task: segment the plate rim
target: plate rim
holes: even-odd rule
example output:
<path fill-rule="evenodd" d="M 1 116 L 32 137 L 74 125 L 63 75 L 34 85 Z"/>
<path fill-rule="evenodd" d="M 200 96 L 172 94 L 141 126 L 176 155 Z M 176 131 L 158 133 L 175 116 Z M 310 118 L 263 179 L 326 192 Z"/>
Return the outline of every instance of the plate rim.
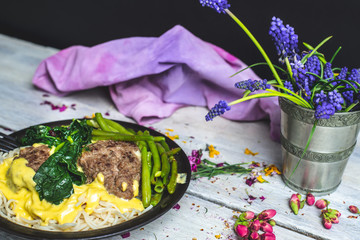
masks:
<path fill-rule="evenodd" d="M 191 175 L 191 170 L 189 161 L 185 161 L 188 159 L 183 149 L 174 141 L 167 136 L 156 130 L 145 126 L 134 123 L 114 119 L 110 119 L 126 127 L 134 128 L 137 130 L 148 130 L 152 136 L 164 136 L 170 147 L 180 147 L 180 151 L 178 154 L 178 160 L 181 171 L 187 173 L 186 182 L 183 184 L 177 184 L 175 195 L 166 194 L 162 199 L 159 204 L 151 209 L 147 212 L 135 218 L 125 222 L 108 227 L 87 231 L 70 232 L 52 231 L 41 230 L 23 226 L 13 222 L 1 216 L 0 217 L 0 229 L 6 232 L 17 236 L 35 239 L 41 239 L 45 238 L 50 239 L 99 239 L 101 238 L 124 234 L 148 224 L 159 218 L 168 212 L 177 203 L 183 198 L 190 183 Z M 19 138 L 23 134 L 24 134 L 26 130 L 33 126 L 42 125 L 51 126 L 68 125 L 75 119 L 83 120 L 87 118 L 75 118 L 73 119 L 68 119 L 45 122 L 33 125 L 14 132 L 8 135 Z M 155 213 L 152 217 L 151 213 Z"/>

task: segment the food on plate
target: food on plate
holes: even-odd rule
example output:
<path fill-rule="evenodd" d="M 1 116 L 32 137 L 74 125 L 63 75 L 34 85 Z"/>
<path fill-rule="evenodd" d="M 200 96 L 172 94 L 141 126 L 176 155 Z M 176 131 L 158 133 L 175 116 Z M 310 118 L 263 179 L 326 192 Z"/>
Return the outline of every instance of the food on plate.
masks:
<path fill-rule="evenodd" d="M 76 119 L 66 126 L 49 127 L 42 125 L 30 127 L 20 141 L 25 146 L 5 154 L 0 154 L 0 215 L 16 223 L 35 228 L 56 231 L 81 231 L 110 226 L 126 221 L 143 213 L 159 203 L 164 194 L 173 194 L 177 184 L 177 167 L 176 154 L 181 148 L 170 149 L 164 136 L 151 136 L 147 130 L 143 132 L 125 128 L 116 122 L 103 118 L 100 113 L 96 113 L 94 119 Z"/>
<path fill-rule="evenodd" d="M 88 183 L 93 181 L 100 172 L 104 175 L 105 183 L 105 187 L 109 193 L 113 194 L 120 198 L 129 199 L 138 196 L 138 192 L 141 172 L 141 155 L 138 147 L 135 143 L 109 140 L 101 140 L 87 146 L 89 150 L 84 152 L 78 160 L 79 165 L 83 170 L 87 178 Z"/>

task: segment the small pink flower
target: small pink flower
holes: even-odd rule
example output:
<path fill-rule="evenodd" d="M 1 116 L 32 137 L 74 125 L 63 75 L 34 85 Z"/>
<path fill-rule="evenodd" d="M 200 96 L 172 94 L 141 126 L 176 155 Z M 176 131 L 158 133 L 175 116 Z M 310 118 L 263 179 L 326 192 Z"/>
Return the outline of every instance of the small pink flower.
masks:
<path fill-rule="evenodd" d="M 331 229 L 332 225 L 332 223 L 330 219 L 324 218 L 323 219 L 323 226 L 327 229 Z"/>
<path fill-rule="evenodd" d="M 238 226 L 237 224 L 236 230 L 235 228 L 237 234 L 241 237 L 246 237 L 249 233 L 248 227 L 240 224 Z"/>
<path fill-rule="evenodd" d="M 250 211 L 245 211 L 247 212 L 243 212 L 239 217 L 239 220 L 244 221 L 253 219 L 255 216 L 254 212 Z"/>
<path fill-rule="evenodd" d="M 272 227 L 269 223 L 265 222 L 262 222 L 261 225 L 260 229 L 265 232 L 271 232 L 271 233 L 273 232 L 273 228 Z"/>
<path fill-rule="evenodd" d="M 313 194 L 309 193 L 306 195 L 306 201 L 309 206 L 310 206 L 314 205 L 315 201 L 315 196 L 314 198 Z"/>
<path fill-rule="evenodd" d="M 251 225 L 251 229 L 252 231 L 256 231 L 260 230 L 261 225 L 259 220 L 257 219 L 253 221 Z"/>
<path fill-rule="evenodd" d="M 357 207 L 353 205 L 349 206 L 350 213 L 351 212 L 355 214 L 359 214 L 360 212 L 358 208 L 359 207 Z"/>
<path fill-rule="evenodd" d="M 330 221 L 335 224 L 339 223 L 339 218 L 336 216 L 332 217 L 334 218 L 330 218 Z"/>
<path fill-rule="evenodd" d="M 323 209 L 327 207 L 329 203 L 327 200 L 323 199 L 320 199 L 316 201 L 315 206 L 320 209 Z"/>
<path fill-rule="evenodd" d="M 263 220 L 267 220 L 270 219 L 276 215 L 276 210 L 272 209 L 267 209 L 269 210 L 265 210 L 263 211 L 258 215 L 259 219 Z"/>
<path fill-rule="evenodd" d="M 251 233 L 249 237 L 250 240 L 259 240 L 260 239 L 260 235 L 255 231 Z"/>
<path fill-rule="evenodd" d="M 295 215 L 297 215 L 300 208 L 300 200 L 297 194 L 292 194 L 292 195 L 289 202 L 290 204 L 290 206 Z"/>
<path fill-rule="evenodd" d="M 275 240 L 276 238 L 274 234 L 269 232 L 265 232 L 265 233 L 260 235 L 260 239 L 263 240 Z"/>
<path fill-rule="evenodd" d="M 340 217 L 341 215 L 341 214 L 338 210 L 334 209 L 328 209 L 328 212 L 331 214 L 337 216 L 335 217 Z"/>

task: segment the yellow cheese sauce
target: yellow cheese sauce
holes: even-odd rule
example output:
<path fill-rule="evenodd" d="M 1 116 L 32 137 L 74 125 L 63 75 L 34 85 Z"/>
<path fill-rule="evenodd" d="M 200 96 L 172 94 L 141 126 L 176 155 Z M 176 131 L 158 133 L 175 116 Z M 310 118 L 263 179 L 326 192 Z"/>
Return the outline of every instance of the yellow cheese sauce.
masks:
<path fill-rule="evenodd" d="M 99 201 L 105 201 L 113 204 L 123 213 L 134 209 L 142 211 L 144 208 L 141 200 L 134 198 L 130 200 L 121 199 L 107 192 L 104 186 L 104 176 L 100 173 L 92 183 L 79 186 L 73 185 L 74 189 L 74 193 L 67 199 L 58 205 L 51 204 L 45 200 L 40 200 L 35 188 L 36 183 L 32 180 L 35 172 L 32 168 L 25 166 L 28 162 L 25 158 L 20 158 L 13 160 L 13 158 L 7 158 L 0 165 L 0 189 L 8 200 L 13 199 L 17 202 L 13 206 L 13 210 L 17 217 L 21 217 L 29 220 L 38 219 L 42 219 L 42 225 L 47 225 L 50 220 L 55 220 L 60 224 L 69 223 L 73 221 L 80 211 L 84 210 L 89 214 L 93 213 L 94 209 L 99 205 Z M 134 183 L 135 187 L 138 183 Z"/>

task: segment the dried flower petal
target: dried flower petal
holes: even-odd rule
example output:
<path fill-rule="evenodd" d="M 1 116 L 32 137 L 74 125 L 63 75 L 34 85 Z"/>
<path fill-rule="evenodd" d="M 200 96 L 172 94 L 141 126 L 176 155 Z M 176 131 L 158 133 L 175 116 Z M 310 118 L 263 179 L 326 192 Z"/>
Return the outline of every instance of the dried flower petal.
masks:
<path fill-rule="evenodd" d="M 269 182 L 262 178 L 262 175 L 261 175 L 260 174 L 257 178 L 256 177 L 257 181 L 261 183 L 267 182 Z"/>
<path fill-rule="evenodd" d="M 264 169 L 265 173 L 265 176 L 277 174 L 280 175 L 281 173 L 277 167 L 273 164 L 271 165 L 270 165 Z"/>
<path fill-rule="evenodd" d="M 209 156 L 210 158 L 214 158 L 215 155 L 219 155 L 220 153 L 221 152 L 217 151 L 213 145 L 210 145 L 208 148 L 209 152 Z"/>
<path fill-rule="evenodd" d="M 180 209 L 180 205 L 179 204 L 175 204 L 173 207 L 173 209 L 178 210 Z"/>
<path fill-rule="evenodd" d="M 260 153 L 257 152 L 255 153 L 250 150 L 247 148 L 246 148 L 244 153 L 247 155 L 251 155 L 254 156 Z"/>

